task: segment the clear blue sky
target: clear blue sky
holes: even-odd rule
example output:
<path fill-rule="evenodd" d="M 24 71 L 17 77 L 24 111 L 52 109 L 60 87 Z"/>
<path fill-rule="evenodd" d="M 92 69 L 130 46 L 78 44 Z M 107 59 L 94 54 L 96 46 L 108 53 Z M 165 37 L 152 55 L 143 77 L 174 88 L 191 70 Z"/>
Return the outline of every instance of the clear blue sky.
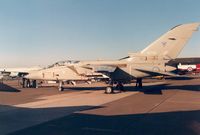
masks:
<path fill-rule="evenodd" d="M 194 22 L 200 22 L 200 0 L 114 0 L 0 0 L 0 45 L 1 49 L 0 54 L 0 67 L 18 67 L 38 65 L 44 66 L 60 60 L 73 59 L 79 60 L 104 59 L 115 59 L 126 56 L 130 52 L 140 51 L 153 41 L 172 27 L 178 24 Z M 197 32 L 184 49 L 180 56 L 190 57 L 193 56 L 200 56 L 200 32 Z"/>

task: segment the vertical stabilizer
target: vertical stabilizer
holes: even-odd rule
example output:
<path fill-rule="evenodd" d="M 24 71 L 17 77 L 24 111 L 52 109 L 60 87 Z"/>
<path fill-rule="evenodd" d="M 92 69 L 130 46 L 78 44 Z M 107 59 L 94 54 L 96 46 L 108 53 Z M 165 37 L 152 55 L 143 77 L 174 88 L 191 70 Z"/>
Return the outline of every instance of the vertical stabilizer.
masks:
<path fill-rule="evenodd" d="M 190 23 L 192 24 L 187 24 L 179 25 L 173 28 L 158 39 L 149 45 L 148 47 L 141 51 L 142 56 L 143 55 L 150 56 L 155 56 L 162 57 L 166 59 L 173 59 L 177 57 L 183 48 L 184 46 L 190 38 L 192 36 L 193 32 L 197 31 L 200 24 L 200 23 Z"/>

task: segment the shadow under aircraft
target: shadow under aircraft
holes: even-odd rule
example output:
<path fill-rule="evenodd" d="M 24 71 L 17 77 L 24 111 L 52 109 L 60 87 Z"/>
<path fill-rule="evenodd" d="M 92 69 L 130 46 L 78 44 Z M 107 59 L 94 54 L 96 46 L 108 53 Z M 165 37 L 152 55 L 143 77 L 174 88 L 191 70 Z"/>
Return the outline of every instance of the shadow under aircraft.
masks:
<path fill-rule="evenodd" d="M 50 121 L 34 126 L 30 127 L 14 132 L 13 132 L 8 135 L 81 135 L 79 134 L 88 135 L 94 134 L 97 135 L 199 135 L 200 131 L 200 109 L 195 111 L 185 111 L 167 112 L 151 113 L 135 114 L 113 115 L 100 115 L 80 113 L 74 113 L 70 115 Z M 42 109 L 29 109 L 33 113 L 37 113 L 43 111 Z M 60 108 L 53 108 L 48 110 L 43 110 L 46 111 L 53 111 Z"/>
<path fill-rule="evenodd" d="M 0 83 L 0 92 L 20 92 L 20 90 L 6 84 Z"/>

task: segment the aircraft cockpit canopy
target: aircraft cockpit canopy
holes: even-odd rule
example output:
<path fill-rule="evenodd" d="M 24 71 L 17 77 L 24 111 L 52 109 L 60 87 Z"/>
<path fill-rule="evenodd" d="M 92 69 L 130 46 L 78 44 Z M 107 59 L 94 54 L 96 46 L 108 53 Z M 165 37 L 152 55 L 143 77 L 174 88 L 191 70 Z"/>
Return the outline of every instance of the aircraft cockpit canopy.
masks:
<path fill-rule="evenodd" d="M 67 66 L 77 64 L 81 61 L 71 60 L 68 60 L 64 61 L 60 61 L 53 64 L 47 67 L 49 68 L 57 66 Z"/>

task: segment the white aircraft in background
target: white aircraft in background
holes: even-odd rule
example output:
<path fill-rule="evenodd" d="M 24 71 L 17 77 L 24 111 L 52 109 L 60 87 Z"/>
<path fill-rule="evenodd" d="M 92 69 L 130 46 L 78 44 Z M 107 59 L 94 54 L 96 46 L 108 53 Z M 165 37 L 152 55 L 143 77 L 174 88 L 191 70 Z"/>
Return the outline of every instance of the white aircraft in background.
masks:
<path fill-rule="evenodd" d="M 47 69 L 33 72 L 24 77 L 27 79 L 36 80 L 40 79 L 45 80 L 53 80 L 55 79 L 59 81 L 59 90 L 63 90 L 62 83 L 63 81 L 68 80 L 88 79 L 87 74 L 88 72 L 92 73 L 94 72 L 92 68 L 93 67 L 103 66 L 110 67 L 114 68 L 110 76 L 111 80 L 111 85 L 106 88 L 106 93 L 113 93 L 113 82 L 118 82 L 118 86 L 120 86 L 120 89 L 123 89 L 123 83 L 129 82 L 135 78 L 139 84 L 139 87 L 142 87 L 142 78 L 153 76 L 164 75 L 173 76 L 175 75 L 170 72 L 176 70 L 176 68 L 166 65 L 169 61 L 176 58 L 183 48 L 184 46 L 191 37 L 194 32 L 198 30 L 200 23 L 192 23 L 188 24 L 179 25 L 171 29 L 166 33 L 143 50 L 137 53 L 132 53 L 126 58 L 119 60 L 107 61 L 101 60 L 103 61 L 85 61 L 79 62 L 75 64 L 61 67 L 54 67 Z"/>
<path fill-rule="evenodd" d="M 21 77 L 28 74 L 29 72 L 41 69 L 41 67 L 37 66 L 39 67 L 30 67 L 24 68 L 26 67 L 20 68 L 0 68 L 0 72 L 2 75 L 3 76 L 8 76 L 13 78 L 17 77 Z"/>

